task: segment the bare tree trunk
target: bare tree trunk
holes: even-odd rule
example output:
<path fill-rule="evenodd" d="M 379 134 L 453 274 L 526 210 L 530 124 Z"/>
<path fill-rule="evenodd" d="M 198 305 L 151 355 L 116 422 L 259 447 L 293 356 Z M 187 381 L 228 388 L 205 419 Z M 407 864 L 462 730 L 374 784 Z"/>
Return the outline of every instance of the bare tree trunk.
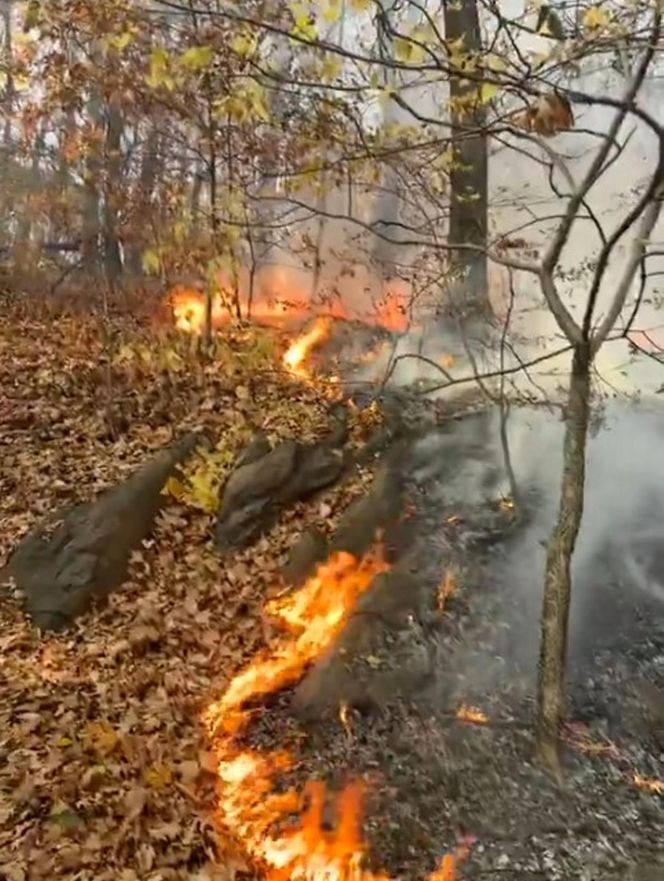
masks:
<path fill-rule="evenodd" d="M 136 211 L 142 211 L 150 200 L 154 191 L 157 178 L 160 151 L 159 132 L 156 126 L 152 126 L 143 145 L 138 185 L 132 200 Z M 136 276 L 142 275 L 143 271 L 142 261 L 143 243 L 137 223 L 133 224 L 134 241 L 127 259 L 127 264 L 130 272 Z"/>
<path fill-rule="evenodd" d="M 84 179 L 84 192 L 82 218 L 81 250 L 83 270 L 90 275 L 96 275 L 99 263 L 99 240 L 100 224 L 99 209 L 100 205 L 99 176 L 101 165 L 96 146 L 92 145 L 86 161 Z M 101 118 L 100 104 L 97 96 L 92 96 L 88 103 L 87 109 L 90 120 L 94 125 L 99 125 Z"/>
<path fill-rule="evenodd" d="M 217 247 L 219 239 L 218 204 L 218 163 L 216 137 L 217 130 L 213 110 L 213 102 L 208 78 L 206 85 L 208 92 L 208 104 L 207 125 L 208 155 L 207 159 L 208 167 L 210 210 L 210 230 L 213 247 Z M 208 272 L 205 291 L 205 311 L 203 337 L 205 347 L 209 349 L 212 342 L 213 329 L 212 325 L 213 313 L 214 283 Z"/>
<path fill-rule="evenodd" d="M 2 141 L 2 155 L 0 165 L 5 191 L 9 182 L 9 175 L 12 164 L 12 131 L 11 127 L 13 115 L 14 99 L 14 83 L 12 73 L 13 49 L 12 22 L 12 0 L 8 0 L 2 6 L 2 18 L 4 30 L 4 40 L 3 55 L 6 72 L 6 80 L 3 99 L 4 121 L 4 127 Z M 2 230 L 2 244 L 9 244 L 11 240 L 11 231 L 7 228 Z M 5 212 L 5 217 L 9 216 Z"/>
<path fill-rule="evenodd" d="M 201 196 L 205 173 L 199 168 L 197 163 L 195 168 L 191 193 L 191 208 L 192 226 L 194 230 L 198 230 L 200 223 L 200 206 Z"/>
<path fill-rule="evenodd" d="M 399 190 L 399 177 L 394 167 L 390 165 L 383 170 L 381 189 L 376 198 L 373 213 L 378 235 L 374 242 L 371 255 L 383 282 L 396 274 L 396 258 L 400 249 L 393 242 L 398 242 L 400 235 L 399 225 L 401 202 Z M 396 68 L 392 66 L 395 56 L 394 39 L 396 10 L 397 4 L 393 3 L 385 6 L 377 17 L 376 22 L 378 37 L 378 51 L 385 64 L 382 71 L 383 85 L 388 94 L 397 89 L 398 83 Z M 401 119 L 399 107 L 394 101 L 389 101 L 384 108 L 382 123 L 386 130 Z"/>
<path fill-rule="evenodd" d="M 123 127 L 122 115 L 119 107 L 112 100 L 107 107 L 105 163 L 106 162 L 105 188 L 103 208 L 104 264 L 109 285 L 113 286 L 122 274 L 122 260 L 118 235 L 118 203 L 120 198 L 122 157 L 121 146 Z"/>
<path fill-rule="evenodd" d="M 558 517 L 547 551 L 542 612 L 537 704 L 537 757 L 548 767 L 557 773 L 560 769 L 560 729 L 565 709 L 565 679 L 571 588 L 571 561 L 583 515 L 586 448 L 590 406 L 590 376 L 591 358 L 588 343 L 575 347 L 569 389 L 565 431 L 563 472 Z"/>
<path fill-rule="evenodd" d="M 31 184 L 28 195 L 39 191 L 41 187 L 41 175 L 40 160 L 44 149 L 45 139 L 45 125 L 39 130 L 35 136 L 31 152 Z M 34 222 L 29 203 L 24 206 L 24 211 L 19 223 L 16 235 L 16 241 L 25 251 L 25 255 L 29 261 L 33 258 L 30 255 L 30 247 L 33 242 Z"/>
<path fill-rule="evenodd" d="M 475 245 L 484 250 L 476 252 L 463 250 L 452 253 L 450 266 L 453 278 L 455 312 L 461 317 L 488 316 L 491 312 L 488 294 L 488 279 L 486 251 L 488 231 L 488 160 L 487 137 L 484 128 L 484 112 L 478 100 L 471 104 L 469 95 L 477 91 L 477 83 L 465 80 L 461 77 L 453 77 L 450 81 L 450 95 L 452 107 L 452 141 L 453 165 L 450 176 L 451 198 L 449 229 L 449 242 Z M 444 4 L 445 36 L 448 43 L 463 37 L 465 51 L 480 54 L 482 49 L 477 0 L 448 0 Z"/>
<path fill-rule="evenodd" d="M 12 0 L 6 0 L 2 5 L 2 17 L 4 32 L 4 44 L 3 48 L 4 62 L 6 69 L 6 78 L 4 100 L 4 111 L 5 115 L 3 137 L 3 157 L 5 165 L 8 166 L 11 150 L 11 124 L 14 101 L 14 84 L 12 72 L 13 59 Z"/>

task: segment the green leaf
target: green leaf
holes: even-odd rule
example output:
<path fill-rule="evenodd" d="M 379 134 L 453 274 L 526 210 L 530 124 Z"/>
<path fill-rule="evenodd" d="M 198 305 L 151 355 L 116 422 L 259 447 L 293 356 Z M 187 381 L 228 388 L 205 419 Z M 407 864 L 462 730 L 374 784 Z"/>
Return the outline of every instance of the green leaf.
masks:
<path fill-rule="evenodd" d="M 543 4 L 540 9 L 536 27 L 536 31 L 543 36 L 548 36 L 558 40 L 565 40 L 565 32 L 561 21 L 555 10 L 551 9 L 547 4 Z"/>
<path fill-rule="evenodd" d="M 209 67 L 212 61 L 213 55 L 212 46 L 198 46 L 187 49 L 180 57 L 179 62 L 182 67 L 195 71 L 203 70 Z"/>

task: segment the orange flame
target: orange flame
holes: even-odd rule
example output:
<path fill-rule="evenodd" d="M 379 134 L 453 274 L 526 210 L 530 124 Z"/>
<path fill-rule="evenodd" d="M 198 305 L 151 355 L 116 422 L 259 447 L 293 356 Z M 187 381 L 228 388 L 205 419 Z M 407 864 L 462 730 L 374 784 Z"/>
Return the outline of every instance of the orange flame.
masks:
<path fill-rule="evenodd" d="M 168 298 L 172 311 L 175 327 L 182 332 L 191 333 L 200 333 L 204 327 L 206 306 L 204 294 L 197 290 L 178 285 L 169 292 Z M 213 302 L 213 316 L 215 311 Z"/>
<path fill-rule="evenodd" d="M 458 720 L 474 724 L 487 724 L 488 718 L 486 714 L 479 709 L 462 704 L 458 709 L 456 713 L 456 717 Z"/>
<path fill-rule="evenodd" d="M 351 781 L 328 803 L 335 820 L 330 829 L 325 783 L 311 781 L 304 790 L 307 806 L 302 810 L 302 797 L 293 789 L 275 792 L 275 777 L 293 766 L 293 758 L 286 752 L 261 753 L 236 747 L 236 736 L 249 716 L 245 706 L 250 699 L 276 691 L 297 681 L 308 665 L 330 646 L 346 622 L 359 596 L 366 591 L 375 576 L 388 568 L 379 550 L 359 560 L 344 551 L 335 554 L 315 572 L 300 590 L 271 600 L 265 610 L 284 632 L 275 636 L 272 644 L 233 678 L 220 701 L 208 707 L 204 719 L 213 733 L 224 732 L 215 745 L 218 759 L 218 806 L 220 822 L 243 846 L 248 856 L 261 867 L 268 881 L 391 881 L 387 875 L 366 870 L 362 865 L 366 847 L 361 834 L 362 807 L 365 785 L 363 781 Z M 465 855 L 458 849 L 444 858 L 440 868 L 448 874 L 434 874 L 431 881 L 454 881 L 455 863 Z M 343 704 L 340 711 L 342 725 L 347 723 L 347 708 Z M 288 826 L 289 818 L 299 813 L 299 819 Z"/>
<path fill-rule="evenodd" d="M 444 611 L 447 601 L 458 590 L 458 583 L 455 573 L 447 568 L 443 579 L 437 590 L 437 594 L 436 603 L 438 611 L 442 613 Z"/>
<path fill-rule="evenodd" d="M 374 302 L 356 285 L 346 290 L 346 303 L 337 297 L 318 302 L 312 299 L 310 285 L 304 284 L 296 271 L 274 270 L 262 272 L 253 287 L 242 272 L 234 282 L 220 274 L 215 281 L 216 290 L 212 297 L 212 327 L 220 327 L 233 318 L 238 306 L 242 315 L 260 323 L 277 326 L 312 317 L 325 317 L 335 319 L 356 319 L 395 332 L 406 331 L 409 323 L 406 307 L 412 296 L 410 289 L 404 282 L 393 281 L 378 302 Z M 186 333 L 199 334 L 204 330 L 206 294 L 194 285 L 177 284 L 168 291 L 166 299 L 171 308 L 176 328 Z M 230 294 L 239 287 L 239 296 Z M 354 308 L 347 306 L 351 301 Z"/>
<path fill-rule="evenodd" d="M 457 859 L 455 854 L 446 854 L 443 857 L 437 869 L 432 874 L 429 879 L 429 881 L 454 881 L 457 877 L 456 869 Z"/>
<path fill-rule="evenodd" d="M 287 369 L 296 375 L 303 378 L 308 377 L 308 372 L 303 363 L 311 350 L 330 336 L 330 318 L 323 317 L 317 319 L 309 330 L 294 341 L 283 356 L 283 362 Z"/>
<path fill-rule="evenodd" d="M 388 569 L 380 553 L 370 554 L 360 561 L 347 552 L 337 552 L 327 562 L 319 566 L 316 572 L 299 591 L 276 598 L 267 604 L 266 613 L 289 631 L 293 638 L 280 640 L 234 677 L 221 700 L 210 707 L 209 713 L 215 717 L 215 727 L 221 726 L 229 733 L 235 730 L 245 717 L 241 707 L 251 698 L 273 693 L 297 681 L 307 666 L 331 644 L 339 632 L 358 598 L 369 586 L 375 575 Z"/>

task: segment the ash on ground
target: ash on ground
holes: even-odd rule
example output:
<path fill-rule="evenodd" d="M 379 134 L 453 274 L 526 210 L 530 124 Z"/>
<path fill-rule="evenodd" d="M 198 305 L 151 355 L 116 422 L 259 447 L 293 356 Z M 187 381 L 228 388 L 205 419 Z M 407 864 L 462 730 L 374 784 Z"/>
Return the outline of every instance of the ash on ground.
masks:
<path fill-rule="evenodd" d="M 569 706 L 564 775 L 557 782 L 534 763 L 533 726 L 537 632 L 532 613 L 540 596 L 524 603 L 523 572 L 514 577 L 520 559 L 530 567 L 529 578 L 536 581 L 540 572 L 531 565 L 543 552 L 532 518 L 516 529 L 510 519 L 487 515 L 486 492 L 496 490 L 495 459 L 462 432 L 465 467 L 462 473 L 447 432 L 434 435 L 409 448 L 408 497 L 417 511 L 417 541 L 427 532 L 427 559 L 422 559 L 422 578 L 436 566 L 442 576 L 452 561 L 461 583 L 439 612 L 433 600 L 426 620 L 415 630 L 429 658 L 428 675 L 419 678 L 410 693 L 401 688 L 379 705 L 351 708 L 342 720 L 337 711 L 305 726 L 295 719 L 290 693 L 279 694 L 260 712 L 246 738 L 253 747 L 272 748 L 289 744 L 299 762 L 282 784 L 302 787 L 308 779 L 321 779 L 337 790 L 351 778 L 369 775 L 371 784 L 364 825 L 372 867 L 386 871 L 394 878 L 423 879 L 461 839 L 475 841 L 461 870 L 463 878 L 556 881 L 661 881 L 664 875 L 664 790 L 656 782 L 664 777 L 664 604 L 656 592 L 630 580 L 634 567 L 619 565 L 607 549 L 611 536 L 593 542 L 594 554 L 584 553 L 582 571 L 587 580 L 574 611 L 585 623 L 584 639 L 577 623 L 570 654 Z M 461 705 L 478 708 L 487 717 L 486 725 L 462 721 L 456 716 Z M 540 548 L 525 554 L 525 535 Z M 651 542 L 652 555 L 661 550 L 656 541 Z M 651 553 L 640 548 L 641 561 Z M 484 471 L 476 464 L 490 462 Z"/>

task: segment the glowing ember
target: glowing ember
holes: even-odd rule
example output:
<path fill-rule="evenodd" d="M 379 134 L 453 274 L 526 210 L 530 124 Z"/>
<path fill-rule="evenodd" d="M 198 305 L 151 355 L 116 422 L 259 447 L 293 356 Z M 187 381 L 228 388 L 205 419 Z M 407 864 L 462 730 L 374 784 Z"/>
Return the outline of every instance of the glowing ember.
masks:
<path fill-rule="evenodd" d="M 347 702 L 341 702 L 339 709 L 339 718 L 342 725 L 347 735 L 351 736 L 352 733 L 350 725 L 349 714 L 349 708 Z"/>
<path fill-rule="evenodd" d="M 620 752 L 617 746 L 611 740 L 596 741 L 591 738 L 590 732 L 586 726 L 581 723 L 570 722 L 565 727 L 565 739 L 570 746 L 578 751 L 588 755 L 606 755 L 616 758 L 620 758 Z"/>
<path fill-rule="evenodd" d="M 456 712 L 456 717 L 458 720 L 474 724 L 487 724 L 488 718 L 486 714 L 479 709 L 462 704 Z"/>
<path fill-rule="evenodd" d="M 287 369 L 296 375 L 304 378 L 308 376 L 308 371 L 304 366 L 304 362 L 307 356 L 314 347 L 329 337 L 330 331 L 330 318 L 323 317 L 317 319 L 309 330 L 293 342 L 283 357 L 283 362 Z"/>
<path fill-rule="evenodd" d="M 632 780 L 635 786 L 641 790 L 655 794 L 664 794 L 664 781 L 657 779 L 645 778 L 636 773 L 633 776 Z"/>
<path fill-rule="evenodd" d="M 444 611 L 447 600 L 455 593 L 458 587 L 456 576 L 449 568 L 445 573 L 444 577 L 438 588 L 436 602 L 438 611 L 442 613 Z"/>

